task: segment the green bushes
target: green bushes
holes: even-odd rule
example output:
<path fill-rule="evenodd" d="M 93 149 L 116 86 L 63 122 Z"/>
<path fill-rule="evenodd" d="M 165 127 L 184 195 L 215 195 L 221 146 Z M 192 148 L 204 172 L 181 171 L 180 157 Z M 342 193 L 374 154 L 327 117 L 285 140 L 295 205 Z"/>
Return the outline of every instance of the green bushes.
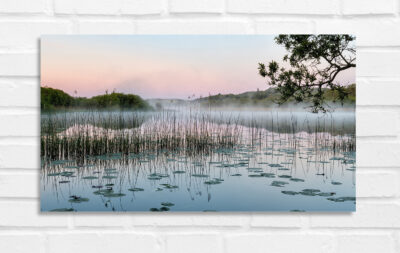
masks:
<path fill-rule="evenodd" d="M 110 94 L 106 94 L 92 97 L 93 98 L 78 97 L 74 98 L 69 95 L 63 91 L 58 89 L 54 89 L 49 87 L 41 87 L 41 109 L 43 110 L 66 109 L 70 108 L 93 109 L 118 109 L 141 110 L 148 110 L 152 109 L 150 105 L 138 95 L 118 93 L 114 92 Z"/>
<path fill-rule="evenodd" d="M 41 87 L 41 109 L 54 109 L 58 107 L 68 107 L 72 105 L 74 99 L 69 95 L 61 90 L 47 87 Z"/>

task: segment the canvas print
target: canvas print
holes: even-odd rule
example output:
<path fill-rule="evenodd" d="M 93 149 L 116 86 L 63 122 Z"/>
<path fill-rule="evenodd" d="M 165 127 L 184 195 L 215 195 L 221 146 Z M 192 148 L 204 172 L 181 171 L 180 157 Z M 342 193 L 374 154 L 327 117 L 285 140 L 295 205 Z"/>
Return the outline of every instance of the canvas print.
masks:
<path fill-rule="evenodd" d="M 285 212 L 350 212 L 356 209 L 355 181 L 356 161 L 355 114 L 356 88 L 356 36 L 342 34 L 322 35 L 278 35 L 50 35 L 41 37 L 41 88 L 41 152 L 40 199 L 42 212 L 173 212 L 177 211 L 216 212 L 226 211 Z"/>

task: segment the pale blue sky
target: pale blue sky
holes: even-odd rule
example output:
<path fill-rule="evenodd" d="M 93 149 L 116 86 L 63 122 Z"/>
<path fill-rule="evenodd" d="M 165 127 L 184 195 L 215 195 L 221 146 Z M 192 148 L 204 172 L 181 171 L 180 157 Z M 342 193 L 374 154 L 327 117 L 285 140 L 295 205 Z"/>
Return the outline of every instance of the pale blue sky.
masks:
<path fill-rule="evenodd" d="M 115 89 L 120 92 L 134 93 L 146 98 L 186 98 L 190 95 L 203 96 L 210 94 L 239 93 L 258 89 L 263 90 L 267 88 L 266 80 L 259 76 L 257 68 L 260 61 L 266 63 L 272 60 L 280 62 L 285 53 L 285 49 L 275 43 L 272 35 L 111 35 L 50 35 L 41 37 L 41 84 L 64 90 L 71 94 L 76 90 L 79 96 L 91 97 Z M 340 76 L 340 80 L 346 84 L 355 82 L 355 71 L 351 70 Z"/>

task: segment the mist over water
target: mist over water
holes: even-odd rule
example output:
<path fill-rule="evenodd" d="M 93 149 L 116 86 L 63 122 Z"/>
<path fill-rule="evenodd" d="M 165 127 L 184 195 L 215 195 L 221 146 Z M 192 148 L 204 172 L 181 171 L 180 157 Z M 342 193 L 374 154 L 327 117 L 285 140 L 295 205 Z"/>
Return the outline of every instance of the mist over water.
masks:
<path fill-rule="evenodd" d="M 355 211 L 355 113 L 350 107 L 323 114 L 306 113 L 302 107 L 295 107 L 266 110 L 244 107 L 240 109 L 228 106 L 216 109 L 202 106 L 172 103 L 162 105 L 163 110 L 150 112 L 131 112 L 127 111 L 109 112 L 94 111 L 42 114 L 41 150 L 42 154 L 41 195 L 41 211 L 252 211 Z"/>

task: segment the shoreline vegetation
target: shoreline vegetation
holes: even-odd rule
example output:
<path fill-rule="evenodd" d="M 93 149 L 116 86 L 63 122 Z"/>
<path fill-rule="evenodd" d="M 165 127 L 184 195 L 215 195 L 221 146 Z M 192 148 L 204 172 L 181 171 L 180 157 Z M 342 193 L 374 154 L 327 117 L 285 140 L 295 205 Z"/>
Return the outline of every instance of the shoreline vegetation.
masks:
<path fill-rule="evenodd" d="M 92 155 L 100 155 L 116 153 L 124 154 L 146 152 L 157 152 L 165 149 L 175 153 L 180 147 L 191 153 L 202 154 L 207 153 L 216 148 L 231 148 L 236 145 L 247 145 L 249 141 L 252 145 L 260 139 L 261 132 L 266 130 L 271 133 L 284 134 L 290 133 L 294 136 L 300 132 L 319 135 L 330 132 L 329 137 L 325 136 L 319 138 L 330 142 L 329 148 L 333 150 L 350 151 L 355 149 L 355 141 L 352 130 L 353 120 L 347 121 L 336 120 L 332 115 L 325 117 L 311 119 L 306 116 L 289 113 L 280 115 L 276 113 L 235 113 L 234 111 L 223 113 L 219 107 L 221 100 L 226 108 L 237 109 L 234 105 L 254 106 L 246 100 L 262 101 L 266 103 L 271 101 L 277 93 L 270 89 L 265 91 L 249 92 L 236 95 L 220 95 L 184 101 L 180 108 L 152 100 L 147 101 L 136 95 L 113 92 L 89 98 L 73 97 L 60 90 L 47 87 L 41 87 L 41 107 L 43 113 L 41 119 L 41 155 L 51 159 L 59 159 L 82 158 Z M 335 135 L 349 135 L 353 137 L 336 140 Z M 327 96 L 334 102 L 334 95 L 325 90 Z M 250 136 L 240 139 L 249 131 L 253 132 Z M 353 89 L 355 94 L 355 86 L 346 88 Z M 217 110 L 204 110 L 212 107 Z M 270 105 L 269 109 L 276 109 Z"/>
<path fill-rule="evenodd" d="M 223 94 L 211 95 L 190 100 L 180 99 L 150 99 L 146 100 L 135 94 L 126 94 L 117 92 L 107 93 L 89 98 L 83 97 L 74 97 L 61 90 L 45 86 L 41 88 L 41 110 L 45 111 L 60 110 L 83 110 L 87 109 L 108 110 L 117 110 L 121 109 L 139 111 L 148 111 L 161 110 L 166 106 L 170 105 L 177 106 L 185 106 L 191 104 L 197 104 L 203 108 L 207 108 L 211 107 L 220 109 L 227 107 L 234 109 L 246 108 L 259 109 L 283 109 L 288 108 L 294 105 L 297 107 L 309 107 L 312 101 L 304 101 L 300 103 L 296 103 L 293 99 L 284 104 L 278 105 L 277 101 L 280 95 L 276 88 L 270 88 L 266 90 L 251 91 L 238 94 Z M 324 89 L 324 99 L 329 107 L 346 109 L 347 108 L 354 109 L 356 96 L 356 88 L 354 83 L 345 87 L 344 91 L 349 95 L 342 101 L 339 100 L 339 94 L 335 91 L 328 89 Z"/>
<path fill-rule="evenodd" d="M 82 97 L 73 97 L 60 89 L 56 89 L 48 87 L 41 87 L 41 110 L 48 111 L 60 109 L 75 109 L 73 110 L 90 109 L 108 110 L 117 109 L 126 109 L 142 111 L 148 111 L 153 109 L 147 102 L 138 95 L 113 92 L 111 93 L 106 92 L 106 94 L 102 95 L 95 96 L 90 98 Z"/>

